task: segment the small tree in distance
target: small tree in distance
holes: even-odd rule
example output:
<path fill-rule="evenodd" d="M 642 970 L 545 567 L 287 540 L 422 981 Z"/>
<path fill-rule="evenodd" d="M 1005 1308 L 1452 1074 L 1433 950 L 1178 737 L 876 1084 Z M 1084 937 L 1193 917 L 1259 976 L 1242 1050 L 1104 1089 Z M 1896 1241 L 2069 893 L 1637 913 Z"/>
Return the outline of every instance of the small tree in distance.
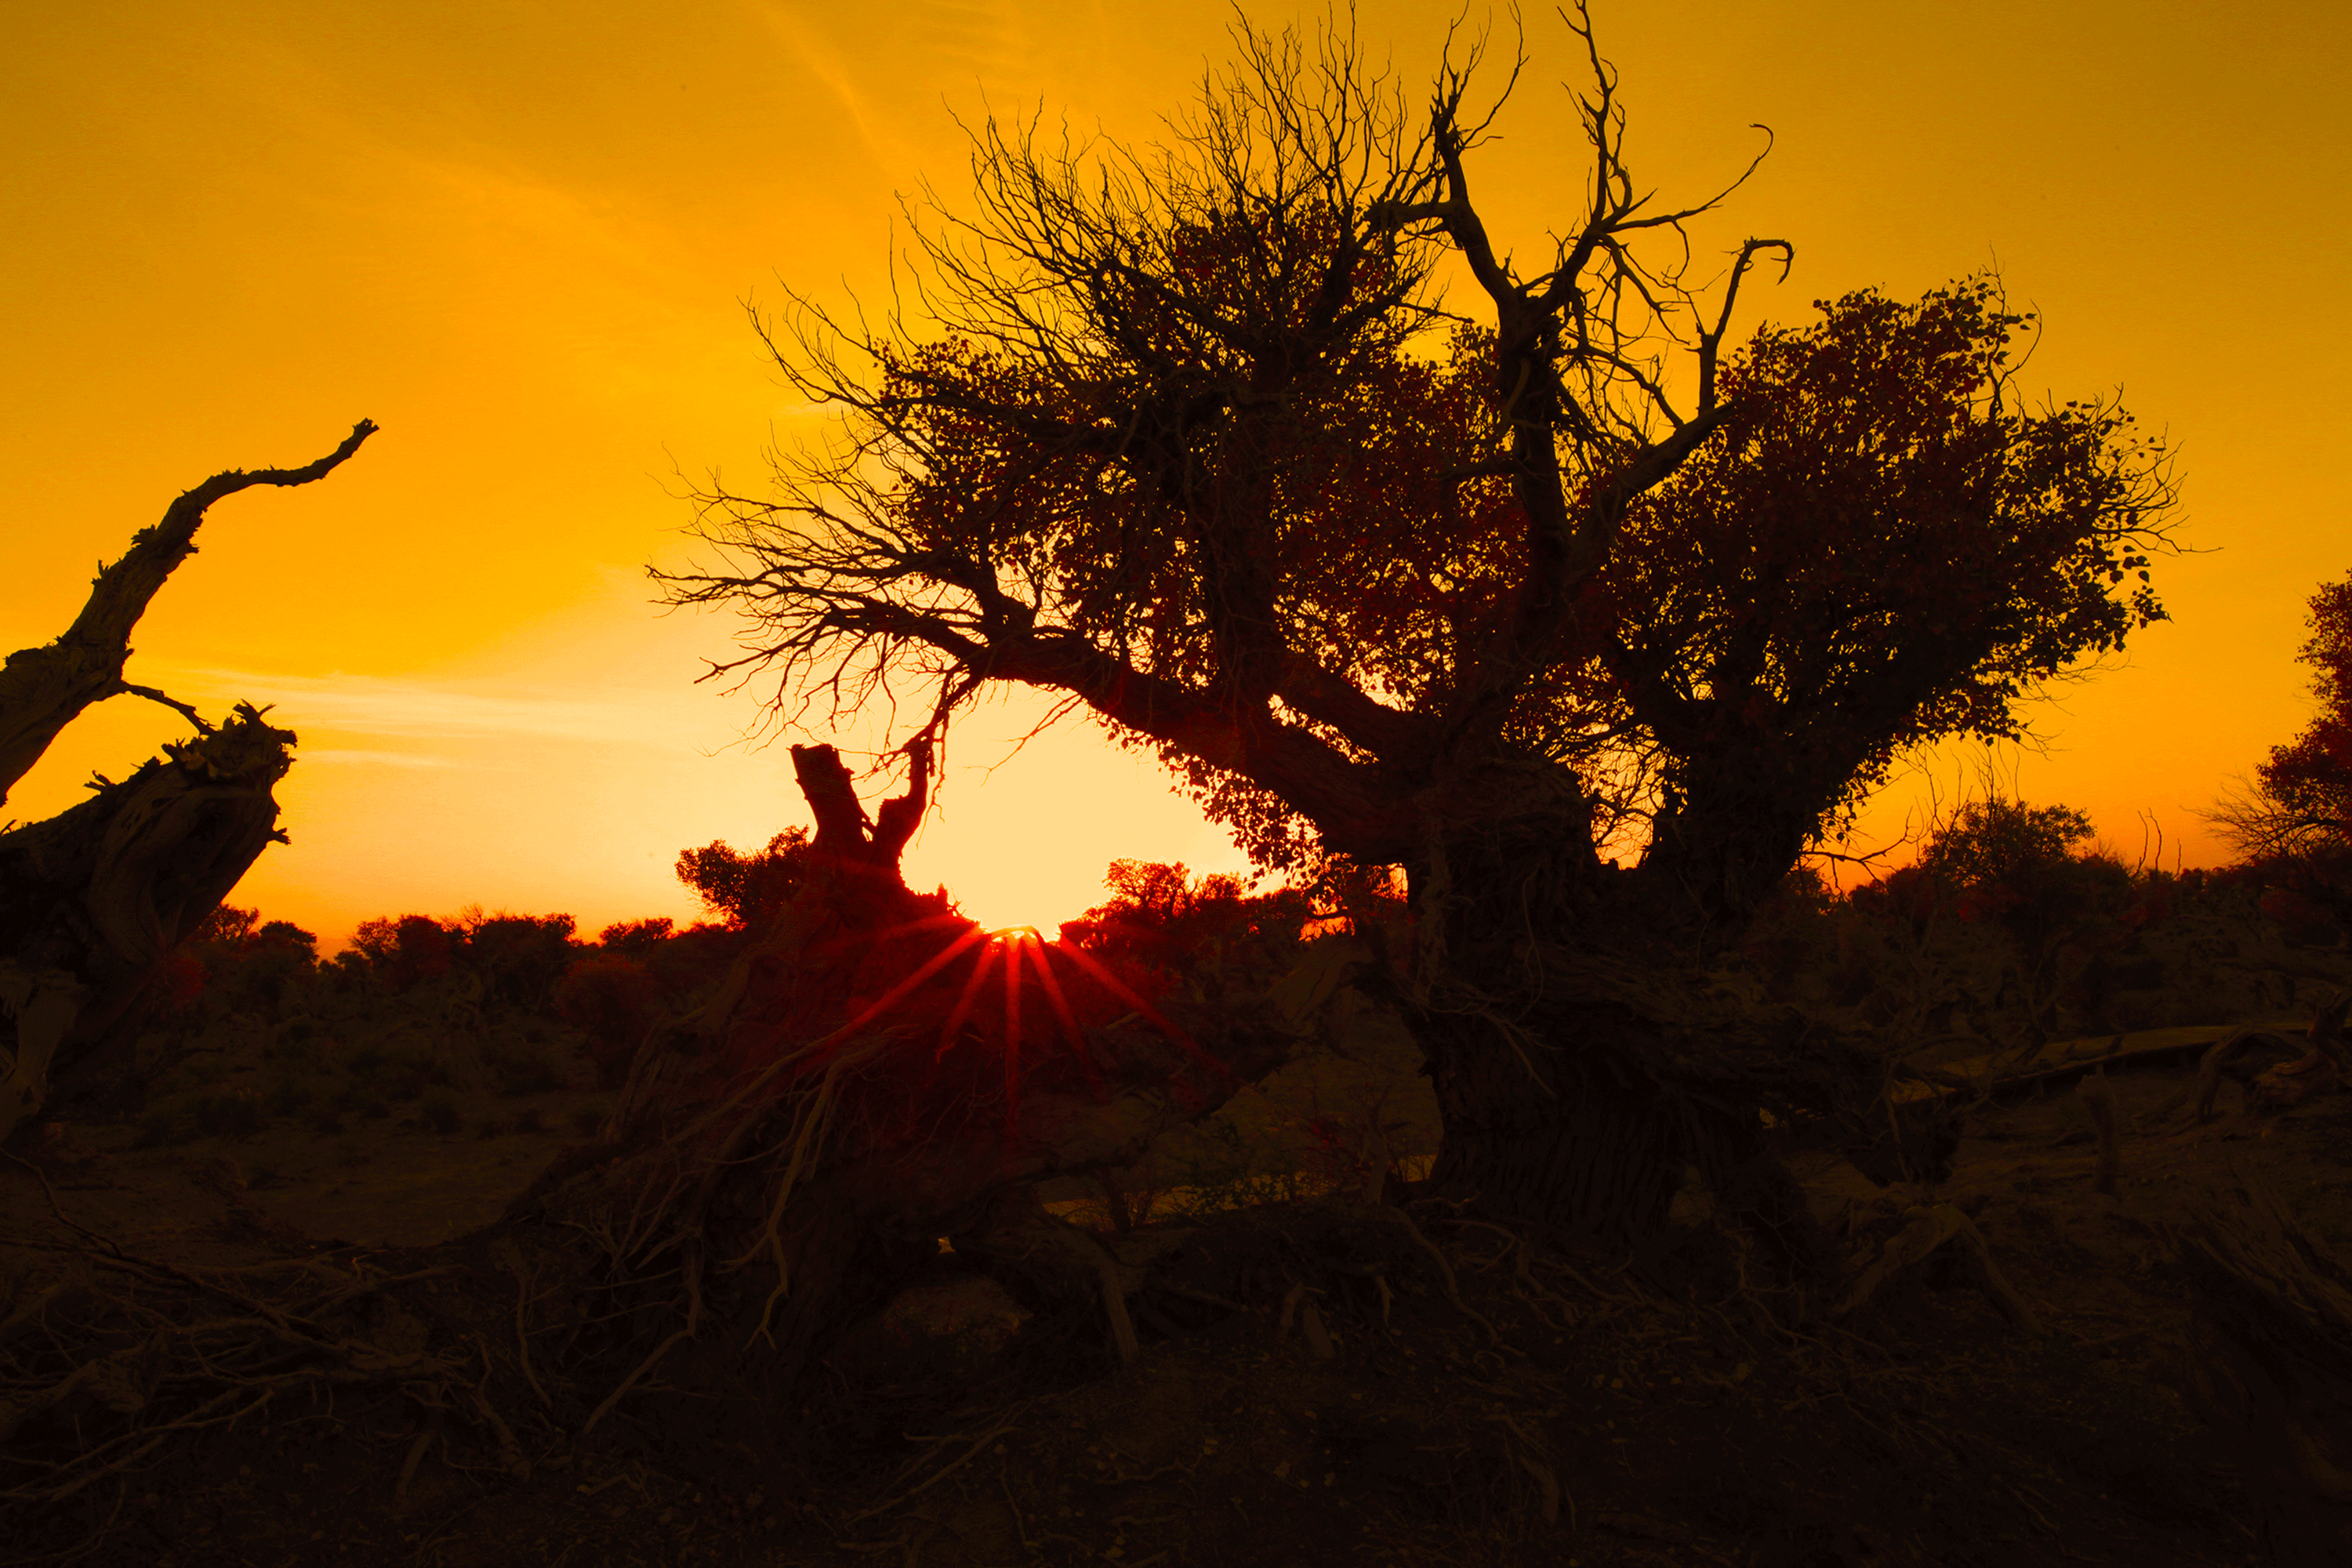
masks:
<path fill-rule="evenodd" d="M 681 852 L 675 868 L 679 880 L 692 889 L 709 912 L 735 930 L 755 930 L 774 917 L 788 902 L 807 873 L 810 841 L 808 829 L 793 826 L 774 836 L 761 850 L 746 855 L 722 841 Z"/>
<path fill-rule="evenodd" d="M 2352 577 L 2345 582 L 2322 585 L 2308 603 L 2312 634 L 2297 653 L 2299 661 L 2314 668 L 2313 689 L 2321 710 L 2303 733 L 2288 744 L 2275 748 L 2257 773 L 2265 795 L 2284 810 L 2278 828 L 2285 834 L 2352 842 Z"/>
<path fill-rule="evenodd" d="M 2315 670 L 2312 684 L 2320 711 L 2293 742 L 2275 747 L 2256 771 L 2252 787 L 2245 795 L 2222 802 L 2206 815 L 2234 847 L 2274 880 L 2277 914 L 2292 925 L 2321 920 L 2352 927 L 2352 576 L 2343 583 L 2323 584 L 2308 601 L 2310 634 L 2296 658 Z"/>
<path fill-rule="evenodd" d="M 1305 896 L 1291 889 L 1254 896 L 1241 877 L 1219 873 L 1192 878 L 1185 865 L 1118 860 L 1108 866 L 1104 882 L 1114 897 L 1060 927 L 1061 939 L 1098 957 L 1132 965 L 1138 978 L 1162 988 L 1179 976 L 1223 963 L 1243 943 L 1276 952 L 1295 945 L 1312 910 Z"/>

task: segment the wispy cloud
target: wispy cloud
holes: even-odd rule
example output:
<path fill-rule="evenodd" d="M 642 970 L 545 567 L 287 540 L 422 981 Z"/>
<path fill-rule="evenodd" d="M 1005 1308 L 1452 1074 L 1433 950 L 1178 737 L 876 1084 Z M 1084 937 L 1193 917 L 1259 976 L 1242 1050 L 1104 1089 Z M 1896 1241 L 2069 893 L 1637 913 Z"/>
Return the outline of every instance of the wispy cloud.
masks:
<path fill-rule="evenodd" d="M 631 700 L 586 700 L 563 692 L 346 675 L 307 677 L 208 667 L 151 666 L 155 679 L 176 696 L 216 710 L 238 700 L 276 706 L 275 719 L 299 729 L 306 725 L 336 732 L 410 740 L 520 737 L 617 743 L 691 744 L 704 739 L 672 694 L 648 692 Z M 305 751 L 308 759 L 375 757 L 378 752 Z M 437 765 L 403 753 L 409 765 Z"/>
<path fill-rule="evenodd" d="M 417 769 L 450 769 L 466 765 L 457 760 L 430 755 L 386 751 L 304 747 L 299 752 L 299 760 L 306 764 L 330 763 Z"/>

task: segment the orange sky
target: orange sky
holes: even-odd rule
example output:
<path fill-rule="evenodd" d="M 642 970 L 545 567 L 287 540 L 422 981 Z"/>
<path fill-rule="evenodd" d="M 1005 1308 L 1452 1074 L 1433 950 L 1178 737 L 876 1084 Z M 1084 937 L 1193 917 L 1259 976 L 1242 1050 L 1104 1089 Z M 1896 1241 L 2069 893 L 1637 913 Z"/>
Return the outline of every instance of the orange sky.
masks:
<path fill-rule="evenodd" d="M 211 471 L 312 459 L 366 416 L 384 431 L 323 484 L 232 498 L 141 627 L 131 675 L 215 712 L 238 697 L 270 702 L 303 742 L 281 796 L 293 845 L 269 850 L 234 897 L 339 940 L 369 915 L 484 907 L 574 913 L 583 924 L 692 910 L 669 872 L 678 849 L 721 837 L 748 847 L 803 816 L 784 750 L 740 744 L 756 704 L 690 684 L 730 632 L 723 617 L 656 614 L 639 568 L 682 559 L 682 474 L 756 483 L 762 446 L 811 429 L 760 359 L 741 302 L 778 300 L 777 276 L 833 297 L 877 290 L 898 191 L 963 188 L 958 112 L 1042 103 L 1076 126 L 1143 140 L 1225 47 L 1226 6 L 914 0 L 886 7 L 807 3 L 131 4 L 17 8 L 0 59 L 2 384 L 13 395 L 0 438 L 0 647 L 48 640 L 78 608 L 92 566 Z M 1759 314 L 1802 320 L 1811 300 L 1873 282 L 1909 294 L 1991 261 L 2049 326 L 2026 381 L 2063 396 L 2114 391 L 2180 446 L 2189 555 L 2166 563 L 2158 583 L 2178 620 L 2039 714 L 2053 750 L 2002 763 L 2027 798 L 2078 805 L 2129 855 L 2148 812 L 2191 865 L 2221 856 L 2191 814 L 2305 721 L 2303 602 L 2352 565 L 2345 484 L 2352 14 L 2340 5 L 1697 3 L 1661 8 L 1603 1 L 1598 19 L 1633 116 L 1633 167 L 1669 194 L 1697 192 L 1736 171 L 1768 122 L 1778 148 L 1706 243 L 1784 235 L 1799 247 L 1790 283 L 1751 294 Z M 943 880 L 978 919 L 1047 925 L 1093 902 L 1114 855 L 1236 869 L 1239 858 L 1149 770 L 1072 725 L 1003 760 L 1028 709 L 983 710 L 958 731 L 943 801 L 907 862 L 918 886 Z M 1492 226 L 1531 256 L 1576 199 L 1570 40 L 1546 12 L 1529 26 L 1533 66 L 1475 175 Z M 118 776 L 178 726 L 166 710 L 123 698 L 85 716 L 8 803 L 28 819 L 70 805 L 92 767 Z M 1423 81 L 1445 8 L 1364 4 L 1360 33 Z M 1915 775 L 1874 810 L 1870 830 L 1896 830 L 1923 791 Z M 1253 4 L 1261 24 L 1322 12 Z M 1968 757 L 1934 761 L 1947 791 Z"/>

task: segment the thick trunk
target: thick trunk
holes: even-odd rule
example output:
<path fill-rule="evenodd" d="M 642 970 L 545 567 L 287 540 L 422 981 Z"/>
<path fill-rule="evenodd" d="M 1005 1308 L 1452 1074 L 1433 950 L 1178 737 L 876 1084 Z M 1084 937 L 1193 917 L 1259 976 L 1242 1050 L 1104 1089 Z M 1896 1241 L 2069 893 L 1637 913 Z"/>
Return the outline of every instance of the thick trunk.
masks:
<path fill-rule="evenodd" d="M 1501 1223 L 1564 1244 L 1625 1257 L 1652 1252 L 1670 1240 L 1669 1211 L 1690 1167 L 1696 1167 L 1722 1217 L 1753 1242 L 1776 1274 L 1801 1279 L 1817 1274 L 1832 1258 L 1793 1183 L 1769 1148 L 1759 1111 L 1769 1097 L 1822 1083 L 1836 1068 L 1796 1055 L 1791 1020 L 1753 1013 L 1702 989 L 1700 976 L 1659 959 L 1643 963 L 1639 910 L 1622 899 L 1612 870 L 1591 868 L 1585 838 L 1568 823 L 1548 846 L 1535 834 L 1448 844 L 1442 866 L 1413 868 L 1417 879 L 1444 889 L 1444 898 L 1415 897 L 1418 973 L 1406 1013 L 1426 1056 L 1444 1135 L 1432 1185 Z"/>
<path fill-rule="evenodd" d="M 1564 1016 L 1513 1024 L 1423 1016 L 1417 1031 L 1429 1056 L 1445 1136 L 1432 1178 L 1444 1190 L 1473 1200 L 1478 1209 L 1563 1242 L 1628 1251 L 1659 1236 L 1692 1152 L 1692 1134 L 1669 1091 L 1610 1057 L 1588 1036 L 1576 1047 L 1561 1044 L 1586 1033 Z"/>

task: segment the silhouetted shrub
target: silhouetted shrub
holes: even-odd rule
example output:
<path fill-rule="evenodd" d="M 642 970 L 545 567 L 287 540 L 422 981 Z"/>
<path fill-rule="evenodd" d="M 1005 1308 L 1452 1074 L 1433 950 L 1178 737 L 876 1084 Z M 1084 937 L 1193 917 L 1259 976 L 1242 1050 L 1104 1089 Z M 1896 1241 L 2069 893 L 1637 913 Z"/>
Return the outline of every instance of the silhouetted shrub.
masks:
<path fill-rule="evenodd" d="M 547 1008 L 579 945 L 573 940 L 575 921 L 568 913 L 536 917 L 499 914 L 471 921 L 466 930 L 466 945 L 455 958 L 481 978 L 486 997 L 495 1005 L 534 1012 Z"/>
<path fill-rule="evenodd" d="M 594 952 L 575 961 L 555 992 L 555 1004 L 561 1016 L 584 1034 L 596 1068 L 598 1088 L 616 1088 L 625 1078 L 633 1053 L 663 1012 L 662 991 L 646 962 L 620 953 Z"/>
<path fill-rule="evenodd" d="M 561 1067 L 545 1047 L 526 1042 L 494 1040 L 485 1046 L 482 1058 L 499 1094 L 518 1095 L 562 1089 L 566 1079 Z"/>
<path fill-rule="evenodd" d="M 194 1136 L 222 1136 L 244 1139 L 258 1134 L 268 1124 L 268 1116 L 258 1098 L 247 1089 L 200 1096 L 188 1105 L 187 1124 Z"/>
<path fill-rule="evenodd" d="M 363 957 L 371 973 L 394 991 L 404 991 L 448 973 L 457 942 L 464 935 L 422 915 L 407 915 L 395 920 L 377 919 L 362 923 L 352 938 L 352 949 Z"/>
<path fill-rule="evenodd" d="M 376 1095 L 397 1102 L 415 1100 L 429 1088 L 450 1088 L 448 1069 L 427 1051 L 416 1047 L 394 1047 L 370 1044 L 352 1053 L 347 1063 L 355 1079 Z"/>
<path fill-rule="evenodd" d="M 618 922 L 605 927 L 599 934 L 598 945 L 607 952 L 639 957 L 667 942 L 674 933 L 674 922 L 669 917 L 656 917 L 636 921 Z"/>
<path fill-rule="evenodd" d="M 1111 863 L 1104 879 L 1114 898 L 1061 926 L 1060 938 L 1098 960 L 1147 995 L 1164 994 L 1180 984 L 1230 971 L 1261 970 L 1276 955 L 1295 950 L 1314 909 L 1305 892 L 1289 889 L 1253 896 L 1240 878 L 1216 873 L 1192 879 L 1183 865 L 1121 860 Z"/>

